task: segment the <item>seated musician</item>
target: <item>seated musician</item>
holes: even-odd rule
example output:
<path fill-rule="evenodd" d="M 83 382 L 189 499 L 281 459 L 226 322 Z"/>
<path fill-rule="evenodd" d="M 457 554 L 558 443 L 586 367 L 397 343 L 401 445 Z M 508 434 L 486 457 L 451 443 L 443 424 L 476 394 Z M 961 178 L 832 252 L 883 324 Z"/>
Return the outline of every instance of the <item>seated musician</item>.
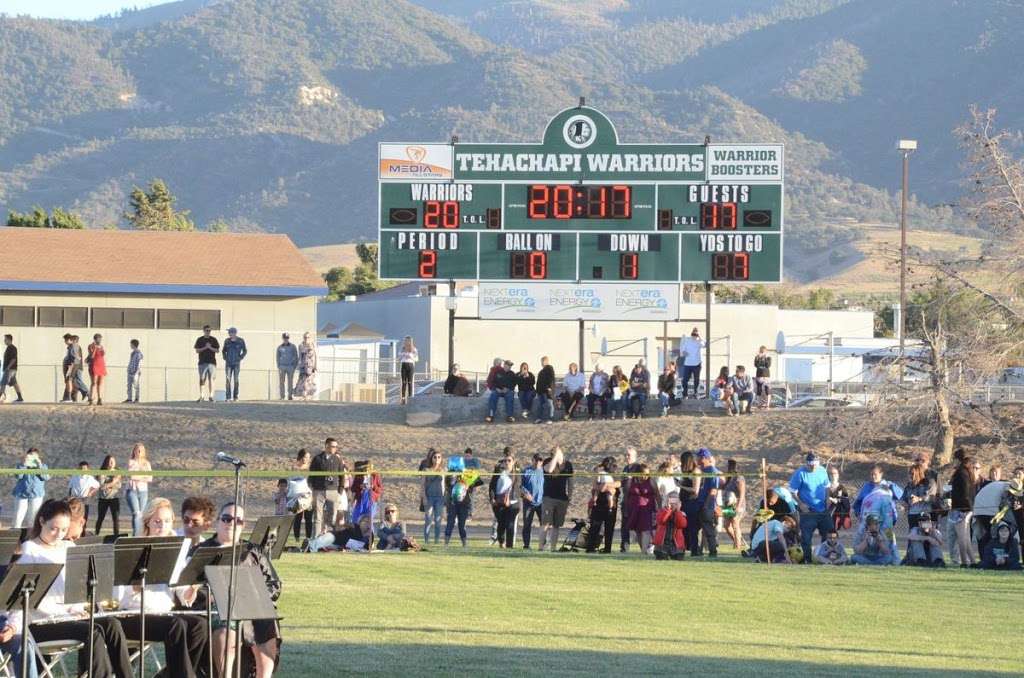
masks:
<path fill-rule="evenodd" d="M 172 591 L 166 584 L 147 585 L 145 600 L 145 637 L 151 642 L 163 641 L 169 676 L 195 678 L 198 670 L 205 668 L 207 637 L 206 619 L 198 615 L 169 615 L 175 605 L 174 596 L 179 594 L 186 603 L 194 599 L 195 591 L 192 587 L 179 587 Z M 171 502 L 164 498 L 155 498 L 149 502 L 142 515 L 143 536 L 165 537 L 174 536 L 174 515 Z M 115 595 L 119 597 L 120 610 L 138 612 L 141 605 L 139 586 L 116 587 Z M 122 617 L 121 621 L 126 637 L 139 642 L 141 635 L 139 616 L 135 614 Z"/>
<path fill-rule="evenodd" d="M 200 547 L 230 546 L 236 542 L 246 554 L 241 563 L 258 566 L 263 574 L 271 599 L 276 602 L 281 590 L 281 584 L 267 554 L 257 545 L 241 540 L 242 530 L 245 523 L 244 510 L 230 501 L 221 507 L 216 525 L 216 532 L 214 536 L 200 543 Z M 257 678 L 271 678 L 274 670 L 280 636 L 277 619 L 252 620 L 251 625 L 253 643 L 251 648 L 255 662 Z M 224 668 L 224 647 L 233 648 L 235 643 L 234 632 L 227 629 L 226 611 L 217 610 L 220 621 L 216 622 L 213 639 L 214 660 L 219 676 L 232 676 L 234 656 L 229 649 L 226 672 Z M 243 625 L 243 636 L 248 636 L 248 622 Z"/>
<path fill-rule="evenodd" d="M 215 506 L 208 498 L 200 496 L 191 496 L 184 499 L 181 506 L 182 527 L 176 534 L 183 536 L 190 540 L 191 544 L 189 555 L 191 555 L 204 538 L 204 533 L 212 527 Z"/>
<path fill-rule="evenodd" d="M 93 678 L 132 678 L 133 672 L 123 629 L 116 617 L 97 617 L 96 632 L 92 638 L 93 652 L 92 667 L 88 666 L 89 625 L 86 606 L 82 604 L 64 605 L 65 574 L 63 569 L 36 610 L 30 613 L 30 632 L 35 641 L 74 640 L 85 644 L 78 657 L 79 675 L 88 671 Z M 66 501 L 50 499 L 44 502 L 35 516 L 29 540 L 22 544 L 22 553 L 17 562 L 23 564 L 66 564 L 67 550 L 73 545 L 65 539 L 71 519 L 71 511 Z M 21 615 L 8 616 L 8 625 L 13 627 L 15 637 L 21 633 Z"/>

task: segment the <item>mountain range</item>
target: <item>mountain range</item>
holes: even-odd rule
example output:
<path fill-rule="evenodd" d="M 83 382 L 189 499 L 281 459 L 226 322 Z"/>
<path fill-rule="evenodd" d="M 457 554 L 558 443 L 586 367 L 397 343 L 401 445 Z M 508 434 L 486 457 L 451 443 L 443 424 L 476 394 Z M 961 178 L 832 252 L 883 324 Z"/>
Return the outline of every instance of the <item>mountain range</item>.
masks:
<path fill-rule="evenodd" d="M 571 3 L 554 0 L 183 0 L 85 23 L 0 16 L 0 210 L 26 210 L 35 205 L 75 209 L 94 228 L 120 224 L 131 188 L 160 176 L 199 225 L 222 219 L 234 229 L 284 232 L 303 247 L 374 238 L 376 229 L 376 143 L 389 140 L 537 141 L 549 117 L 583 97 L 614 120 L 625 142 L 780 141 L 787 145 L 787 257 L 857 238 L 856 223 L 896 221 L 899 171 L 896 138 L 916 138 L 920 149 L 912 158 L 912 224 L 921 229 L 978 234 L 954 209 L 961 195 L 961 151 L 952 132 L 972 103 L 1000 109 L 1002 126 L 1024 129 L 1024 4 L 1019 0 L 677 0 L 581 0 Z"/>

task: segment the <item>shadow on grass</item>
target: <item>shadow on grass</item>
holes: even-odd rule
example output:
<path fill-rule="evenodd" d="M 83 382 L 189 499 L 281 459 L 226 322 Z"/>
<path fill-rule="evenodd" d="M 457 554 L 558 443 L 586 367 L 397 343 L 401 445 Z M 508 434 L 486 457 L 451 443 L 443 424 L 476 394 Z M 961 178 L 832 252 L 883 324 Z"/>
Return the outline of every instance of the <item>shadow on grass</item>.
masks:
<path fill-rule="evenodd" d="M 579 638 L 580 649 L 560 650 L 500 645 L 462 645 L 450 642 L 453 636 L 438 633 L 436 644 L 423 644 L 387 642 L 362 644 L 346 642 L 304 643 L 284 643 L 280 678 L 296 678 L 303 676 L 370 675 L 467 676 L 536 676 L 592 674 L 599 675 L 651 675 L 702 674 L 720 676 L 776 676 L 790 678 L 805 676 L 867 676 L 886 678 L 913 676 L 924 678 L 950 678 L 962 676 L 1005 676 L 1009 674 L 990 671 L 973 671 L 962 668 L 928 668 L 894 667 L 870 663 L 816 662 L 793 660 L 767 656 L 763 659 L 697 656 L 685 653 L 686 641 L 677 643 L 678 653 L 657 655 L 583 648 L 589 639 Z"/>

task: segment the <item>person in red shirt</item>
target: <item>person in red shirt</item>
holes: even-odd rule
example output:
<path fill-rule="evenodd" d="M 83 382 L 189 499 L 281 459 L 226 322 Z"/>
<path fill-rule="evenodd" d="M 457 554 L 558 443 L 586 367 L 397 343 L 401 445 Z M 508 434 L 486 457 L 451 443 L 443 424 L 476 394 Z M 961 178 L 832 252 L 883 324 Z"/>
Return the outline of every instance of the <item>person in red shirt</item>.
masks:
<path fill-rule="evenodd" d="M 88 347 L 88 355 L 87 360 L 89 369 L 90 379 L 89 402 L 96 405 L 102 405 L 102 389 L 107 371 L 105 360 L 105 349 L 102 345 L 102 335 L 98 333 L 94 335 L 94 341 Z"/>

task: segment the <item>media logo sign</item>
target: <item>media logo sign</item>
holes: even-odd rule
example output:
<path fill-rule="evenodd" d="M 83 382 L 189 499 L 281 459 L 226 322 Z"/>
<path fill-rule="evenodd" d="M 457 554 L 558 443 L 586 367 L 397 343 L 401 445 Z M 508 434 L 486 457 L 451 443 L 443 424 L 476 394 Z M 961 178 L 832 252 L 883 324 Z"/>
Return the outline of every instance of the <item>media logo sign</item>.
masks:
<path fill-rule="evenodd" d="M 379 148 L 379 179 L 426 180 L 436 180 L 451 179 L 453 175 L 453 147 L 448 144 L 408 144 L 380 143 Z"/>

